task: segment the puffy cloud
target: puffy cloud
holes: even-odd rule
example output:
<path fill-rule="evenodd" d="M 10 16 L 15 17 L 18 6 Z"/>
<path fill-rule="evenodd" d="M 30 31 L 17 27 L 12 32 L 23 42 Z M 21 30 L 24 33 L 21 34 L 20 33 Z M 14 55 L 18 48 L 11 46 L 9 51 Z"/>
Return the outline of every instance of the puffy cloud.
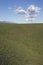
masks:
<path fill-rule="evenodd" d="M 17 13 L 20 14 L 26 14 L 26 12 L 23 8 L 22 10 L 22 7 L 18 7 L 16 10 Z"/>
<path fill-rule="evenodd" d="M 38 13 L 39 12 L 41 8 L 38 7 L 34 5 L 30 5 L 28 8 L 29 11 L 32 12 L 30 11 Z"/>
<path fill-rule="evenodd" d="M 25 15 L 25 20 L 28 21 L 30 20 L 31 21 L 35 20 L 38 15 L 40 12 L 41 8 L 34 5 L 30 5 L 26 10 L 26 12 L 22 7 L 18 7 L 16 10 L 16 12 L 19 14 L 23 14 L 21 15 L 25 14 L 24 17 Z"/>
<path fill-rule="evenodd" d="M 8 7 L 9 10 L 13 10 L 12 11 L 17 13 L 18 14 L 24 15 L 26 21 L 30 21 L 33 20 L 31 21 L 35 20 L 39 13 L 40 13 L 41 9 L 40 7 L 33 5 L 31 5 L 28 7 L 27 8 L 25 11 L 22 7 L 18 7 L 17 9 L 16 5 L 13 7 Z"/>
<path fill-rule="evenodd" d="M 27 9 L 27 10 L 30 20 L 35 20 L 35 19 L 38 15 L 41 9 L 41 8 L 38 7 L 34 5 L 30 5 Z"/>

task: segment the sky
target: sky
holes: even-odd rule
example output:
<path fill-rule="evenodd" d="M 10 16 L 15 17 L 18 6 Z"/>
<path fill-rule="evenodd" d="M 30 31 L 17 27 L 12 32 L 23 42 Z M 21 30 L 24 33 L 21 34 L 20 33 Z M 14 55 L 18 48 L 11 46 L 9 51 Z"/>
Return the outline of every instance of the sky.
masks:
<path fill-rule="evenodd" d="M 43 0 L 0 0 L 0 20 L 1 22 L 5 21 L 9 23 L 43 23 Z"/>

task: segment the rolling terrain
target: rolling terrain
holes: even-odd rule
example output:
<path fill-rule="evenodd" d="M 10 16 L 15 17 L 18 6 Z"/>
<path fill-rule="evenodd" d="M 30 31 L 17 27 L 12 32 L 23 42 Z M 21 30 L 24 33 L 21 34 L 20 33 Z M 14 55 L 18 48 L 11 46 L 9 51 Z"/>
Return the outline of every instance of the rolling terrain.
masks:
<path fill-rule="evenodd" d="M 24 24 L 26 25 L 22 24 L 0 24 L 0 65 L 43 65 L 43 24 Z"/>

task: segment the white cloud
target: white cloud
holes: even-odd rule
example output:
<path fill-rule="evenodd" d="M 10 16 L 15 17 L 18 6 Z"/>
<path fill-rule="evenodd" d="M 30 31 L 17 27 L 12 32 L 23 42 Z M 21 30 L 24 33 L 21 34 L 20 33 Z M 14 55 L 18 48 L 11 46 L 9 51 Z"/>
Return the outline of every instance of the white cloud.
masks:
<path fill-rule="evenodd" d="M 35 19 L 38 15 L 40 12 L 41 8 L 34 5 L 30 5 L 26 10 L 26 12 L 22 7 L 18 7 L 16 10 L 17 13 L 22 15 L 25 14 L 24 16 L 26 21 L 32 20 L 36 20 Z"/>
<path fill-rule="evenodd" d="M 23 14 L 21 15 L 26 14 L 26 12 L 22 7 L 18 7 L 16 10 L 16 12 L 19 14 Z"/>
<path fill-rule="evenodd" d="M 25 20 L 27 21 L 31 21 L 35 20 L 38 15 L 40 14 L 41 8 L 37 6 L 33 5 L 30 5 L 29 8 L 28 6 L 26 10 L 21 7 L 16 8 L 18 7 L 16 5 L 13 7 L 8 7 L 8 9 L 13 11 L 14 12 L 18 14 L 24 15 Z"/>
<path fill-rule="evenodd" d="M 27 10 L 30 20 L 34 20 L 38 15 L 41 9 L 41 8 L 38 7 L 34 5 L 30 5 L 27 9 Z"/>
<path fill-rule="evenodd" d="M 28 8 L 29 11 L 34 11 L 38 13 L 39 12 L 41 8 L 38 7 L 34 5 L 30 5 Z"/>

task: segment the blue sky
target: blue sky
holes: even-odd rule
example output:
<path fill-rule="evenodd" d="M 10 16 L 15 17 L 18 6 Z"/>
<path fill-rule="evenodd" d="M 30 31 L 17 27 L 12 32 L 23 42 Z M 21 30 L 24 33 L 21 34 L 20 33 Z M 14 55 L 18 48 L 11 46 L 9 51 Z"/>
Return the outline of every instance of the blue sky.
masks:
<path fill-rule="evenodd" d="M 0 21 L 6 21 L 14 23 L 31 23 L 31 21 L 29 20 L 26 19 L 25 21 L 25 19 L 27 15 L 26 14 L 22 14 L 21 13 L 22 10 L 22 13 L 24 13 L 24 11 L 28 12 L 27 11 L 29 7 L 31 8 L 32 7 L 33 8 L 34 6 L 34 12 L 35 10 L 35 6 L 39 8 L 40 8 L 40 12 L 38 13 L 36 14 L 38 14 L 35 18 L 35 20 L 32 20 L 33 23 L 43 23 L 43 0 L 0 0 Z M 33 10 L 30 12 L 31 13 Z M 31 15 L 33 16 L 32 13 Z M 35 13 L 34 15 L 36 15 Z M 27 18 L 29 19 L 29 17 Z M 18 9 L 19 9 L 19 10 L 18 11 Z M 20 13 L 20 14 L 19 15 L 19 13 Z M 29 14 L 29 16 L 30 16 L 30 15 Z"/>

